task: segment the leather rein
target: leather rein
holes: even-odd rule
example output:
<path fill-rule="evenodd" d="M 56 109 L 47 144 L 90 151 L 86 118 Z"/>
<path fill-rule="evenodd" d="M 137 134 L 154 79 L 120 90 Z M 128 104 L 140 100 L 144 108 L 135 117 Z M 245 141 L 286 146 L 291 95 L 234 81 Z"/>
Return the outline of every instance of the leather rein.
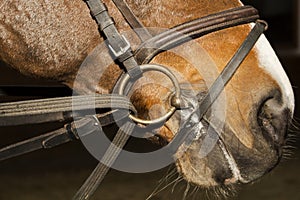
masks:
<path fill-rule="evenodd" d="M 171 142 L 167 146 L 172 156 L 181 144 L 189 137 L 189 129 L 192 125 L 189 119 L 196 115 L 201 119 L 223 90 L 243 61 L 249 53 L 261 35 L 267 28 L 267 23 L 259 19 L 257 10 L 249 6 L 244 6 L 227 10 L 187 22 L 176 26 L 155 36 L 151 35 L 131 10 L 124 0 L 112 0 L 120 11 L 125 19 L 141 40 L 140 46 L 133 52 L 130 44 L 124 36 L 120 34 L 107 10 L 102 0 L 85 0 L 93 17 L 97 23 L 101 34 L 105 36 L 110 52 L 120 65 L 123 73 L 117 82 L 113 94 L 105 95 L 98 94 L 91 96 L 79 96 L 34 100 L 0 104 L 0 126 L 9 126 L 25 124 L 33 124 L 52 121 L 63 121 L 68 123 L 62 128 L 0 149 L 0 161 L 43 148 L 47 149 L 74 140 L 92 136 L 96 130 L 103 132 L 102 127 L 118 122 L 122 122 L 119 130 L 98 165 L 73 198 L 75 200 L 89 199 L 95 191 L 111 167 L 133 132 L 137 124 L 148 125 L 156 125 L 160 126 L 173 115 L 176 110 L 180 109 L 182 103 L 180 87 L 174 74 L 166 67 L 149 63 L 153 58 L 160 53 L 171 49 L 194 39 L 213 32 L 227 28 L 254 22 L 255 24 L 248 36 L 209 89 L 206 95 L 184 123 Z M 140 119 L 135 116 L 136 110 L 126 95 L 135 81 L 143 76 L 144 72 L 153 70 L 165 74 L 173 83 L 175 92 L 171 102 L 171 109 L 163 116 L 155 120 L 148 120 Z M 111 111 L 93 114 L 87 111 L 108 109 Z M 88 103 L 81 103 L 90 101 L 93 106 Z M 88 132 L 82 136 L 81 132 Z"/>

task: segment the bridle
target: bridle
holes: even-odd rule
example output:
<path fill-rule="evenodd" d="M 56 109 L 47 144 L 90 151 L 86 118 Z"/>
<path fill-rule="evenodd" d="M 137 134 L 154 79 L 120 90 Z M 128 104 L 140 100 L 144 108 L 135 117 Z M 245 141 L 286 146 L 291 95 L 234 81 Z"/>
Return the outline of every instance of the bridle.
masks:
<path fill-rule="evenodd" d="M 124 0 L 112 0 L 120 11 L 125 19 L 141 40 L 140 46 L 133 52 L 130 44 L 124 36 L 120 34 L 107 10 L 105 4 L 100 0 L 85 0 L 92 14 L 99 27 L 100 32 L 105 38 L 110 52 L 123 71 L 116 83 L 113 94 L 106 95 L 78 96 L 26 101 L 0 104 L 0 126 L 8 126 L 24 124 L 30 124 L 53 121 L 63 121 L 68 122 L 63 128 L 0 149 L 0 161 L 42 148 L 50 148 L 73 140 L 91 136 L 98 130 L 102 131 L 102 127 L 118 122 L 122 122 L 119 130 L 98 165 L 74 197 L 73 199 L 88 199 L 94 192 L 116 159 L 132 133 L 137 124 L 161 126 L 182 106 L 181 90 L 175 75 L 166 67 L 150 63 L 152 59 L 160 53 L 171 49 L 189 41 L 215 31 L 244 24 L 256 22 L 246 39 L 228 63 L 210 88 L 205 96 L 191 114 L 188 119 L 196 114 L 201 120 L 207 111 L 223 90 L 245 58 L 249 53 L 261 35 L 267 28 L 266 22 L 260 20 L 256 8 L 245 6 L 224 11 L 184 23 L 154 36 L 153 37 L 133 13 Z M 175 90 L 170 104 L 170 108 L 164 116 L 154 120 L 144 120 L 135 116 L 136 110 L 126 95 L 136 80 L 143 76 L 145 71 L 157 71 L 166 75 L 172 82 Z M 174 138 L 167 146 L 172 156 L 189 135 L 189 129 L 192 125 L 190 121 L 186 120 Z M 110 109 L 110 111 L 95 114 L 90 116 L 86 110 Z"/>

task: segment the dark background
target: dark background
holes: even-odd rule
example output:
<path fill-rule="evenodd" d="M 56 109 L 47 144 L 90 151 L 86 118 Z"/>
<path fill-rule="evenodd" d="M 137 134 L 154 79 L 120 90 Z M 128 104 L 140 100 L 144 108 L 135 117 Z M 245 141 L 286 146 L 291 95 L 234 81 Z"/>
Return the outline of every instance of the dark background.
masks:
<path fill-rule="evenodd" d="M 0 199 L 26 199 L 30 200 L 41 199 L 70 199 L 97 163 L 86 151 L 78 141 L 49 150 L 44 150 L 6 161 L 0 163 Z M 299 78 L 300 44 L 298 37 L 300 33 L 298 29 L 300 7 L 297 0 L 248 0 L 243 2 L 247 4 L 251 4 L 258 8 L 263 19 L 267 20 L 270 28 L 266 34 L 277 53 L 292 83 L 296 98 L 295 125 L 291 131 L 294 136 L 299 134 L 297 121 L 299 121 L 300 112 L 298 108 L 299 103 L 299 88 L 300 82 Z M 236 197 L 228 197 L 232 199 L 285 200 L 300 200 L 300 175 L 299 171 L 300 163 L 299 157 L 300 153 L 297 149 L 300 145 L 296 140 L 293 144 L 295 149 L 288 159 L 284 160 L 276 170 L 253 185 L 242 186 Z M 169 168 L 146 174 L 129 174 L 113 171 L 109 174 L 97 192 L 95 199 L 115 200 L 120 199 L 145 199 L 154 189 L 158 185 L 158 181 L 168 172 Z M 69 90 L 55 83 L 31 79 L 24 77 L 0 62 L 0 85 L 2 89 L 0 93 L 0 101 L 15 99 L 31 98 L 37 95 L 46 97 L 69 94 Z M 61 124 L 45 124 L 41 125 L 0 128 L 0 148 L 13 142 L 59 127 Z M 182 199 L 186 185 L 178 183 L 173 191 L 173 185 L 151 199 Z M 26 89 L 21 86 L 28 85 L 50 86 L 48 90 L 34 88 Z M 187 199 L 199 199 L 206 194 L 188 195 Z M 20 86 L 12 90 L 8 85 Z M 167 184 L 166 179 L 161 188 Z M 141 145 L 151 145 L 146 142 Z"/>

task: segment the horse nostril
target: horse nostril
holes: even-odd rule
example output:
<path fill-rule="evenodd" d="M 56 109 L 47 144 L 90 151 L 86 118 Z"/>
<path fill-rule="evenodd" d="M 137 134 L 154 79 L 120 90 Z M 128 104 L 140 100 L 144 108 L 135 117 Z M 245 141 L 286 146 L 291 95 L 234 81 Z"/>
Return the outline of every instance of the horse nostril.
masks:
<path fill-rule="evenodd" d="M 289 117 L 289 110 L 276 99 L 275 98 L 271 98 L 267 100 L 262 104 L 258 114 L 258 122 L 262 130 L 262 132 L 266 140 L 267 140 L 272 144 L 279 150 L 284 144 L 286 136 L 287 130 L 288 125 L 290 120 Z"/>

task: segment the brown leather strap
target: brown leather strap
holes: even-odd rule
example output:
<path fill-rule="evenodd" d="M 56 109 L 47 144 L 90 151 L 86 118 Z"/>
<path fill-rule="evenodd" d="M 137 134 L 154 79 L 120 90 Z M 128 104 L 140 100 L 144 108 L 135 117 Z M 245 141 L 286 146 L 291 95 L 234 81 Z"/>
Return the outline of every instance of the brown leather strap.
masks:
<path fill-rule="evenodd" d="M 145 64 L 150 62 L 154 56 L 164 51 L 166 51 L 172 48 L 194 39 L 213 32 L 227 28 L 256 21 L 259 17 L 258 12 L 256 9 L 250 6 L 243 6 L 236 8 L 230 9 L 222 12 L 210 15 L 187 22 L 174 27 L 167 31 L 161 33 L 148 40 L 139 46 L 135 53 L 135 58 L 139 64 Z"/>
<path fill-rule="evenodd" d="M 124 0 L 112 0 L 123 16 L 126 21 L 139 37 L 141 40 L 143 42 L 151 38 L 152 38 L 152 36 L 149 32 L 135 15 L 128 5 Z"/>

